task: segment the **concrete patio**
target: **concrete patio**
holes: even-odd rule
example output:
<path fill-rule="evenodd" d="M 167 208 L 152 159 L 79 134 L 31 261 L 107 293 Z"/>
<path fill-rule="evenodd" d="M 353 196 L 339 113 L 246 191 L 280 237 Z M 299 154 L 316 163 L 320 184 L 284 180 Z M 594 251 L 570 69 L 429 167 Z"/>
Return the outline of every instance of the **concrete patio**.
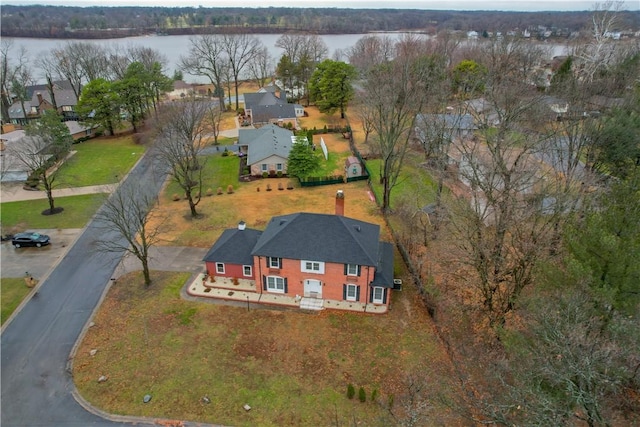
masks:
<path fill-rule="evenodd" d="M 237 284 L 229 278 L 215 277 L 213 279 L 204 273 L 196 275 L 191 283 L 187 284 L 186 289 L 187 294 L 193 297 L 217 299 L 240 302 L 245 302 L 249 304 L 260 304 L 284 307 L 299 308 L 312 307 L 321 301 L 322 305 L 314 309 L 310 308 L 307 310 L 328 309 L 379 314 L 386 313 L 389 308 L 385 305 L 368 304 L 354 302 L 306 298 L 300 296 L 294 297 L 261 291 L 260 286 L 256 290 L 255 281 L 243 279 L 238 279 Z"/>

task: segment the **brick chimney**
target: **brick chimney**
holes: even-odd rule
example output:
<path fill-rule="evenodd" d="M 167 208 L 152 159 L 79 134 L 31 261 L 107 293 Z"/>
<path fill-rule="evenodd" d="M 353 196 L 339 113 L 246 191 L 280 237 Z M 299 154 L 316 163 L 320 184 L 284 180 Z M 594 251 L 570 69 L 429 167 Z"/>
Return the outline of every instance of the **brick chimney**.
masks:
<path fill-rule="evenodd" d="M 336 194 L 335 211 L 335 215 L 344 216 L 344 194 L 342 190 L 338 190 Z"/>
<path fill-rule="evenodd" d="M 41 93 L 39 91 L 37 94 L 38 104 L 41 105 L 43 101 L 43 98 Z"/>

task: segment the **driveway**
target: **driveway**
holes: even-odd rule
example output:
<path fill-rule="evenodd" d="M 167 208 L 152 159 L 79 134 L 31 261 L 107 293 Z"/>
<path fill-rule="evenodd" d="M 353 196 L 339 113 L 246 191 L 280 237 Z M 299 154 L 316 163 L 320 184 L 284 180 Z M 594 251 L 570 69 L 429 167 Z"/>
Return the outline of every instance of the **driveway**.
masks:
<path fill-rule="evenodd" d="M 36 231 L 40 233 L 49 235 L 51 238 L 51 244 L 40 248 L 28 247 L 30 248 L 14 248 L 10 241 L 2 242 L 0 254 L 0 263 L 2 266 L 1 277 L 6 278 L 20 278 L 29 275 L 38 280 L 42 280 L 57 263 L 64 257 L 70 246 L 72 246 L 82 229 L 40 229 L 28 231 Z"/>
<path fill-rule="evenodd" d="M 123 417 L 111 417 L 106 414 L 97 415 L 79 404 L 72 395 L 75 389 L 70 369 L 70 359 L 75 345 L 93 314 L 114 274 L 127 272 L 126 260 L 120 269 L 121 254 L 99 252 L 95 250 L 97 241 L 103 239 L 118 240 L 123 239 L 114 232 L 105 232 L 94 220 L 79 234 L 72 246 L 51 247 L 51 253 L 68 248 L 67 253 L 54 255 L 50 260 L 56 267 L 38 286 L 38 292 L 31 297 L 5 326 L 0 337 L 1 353 L 1 397 L 2 407 L 0 422 L 1 426 L 107 426 L 129 424 L 153 424 L 154 420 Z M 152 257 L 153 268 L 160 266 L 164 270 L 175 268 L 181 271 L 199 271 L 202 267 L 202 249 L 191 254 L 189 248 L 167 248 Z M 156 195 L 165 179 L 156 172 L 153 155 L 145 155 L 126 179 L 132 185 L 137 185 Z M 12 254 L 3 247 L 3 253 L 15 256 L 32 253 L 27 251 Z M 24 273 L 21 268 L 17 275 L 21 277 Z"/>

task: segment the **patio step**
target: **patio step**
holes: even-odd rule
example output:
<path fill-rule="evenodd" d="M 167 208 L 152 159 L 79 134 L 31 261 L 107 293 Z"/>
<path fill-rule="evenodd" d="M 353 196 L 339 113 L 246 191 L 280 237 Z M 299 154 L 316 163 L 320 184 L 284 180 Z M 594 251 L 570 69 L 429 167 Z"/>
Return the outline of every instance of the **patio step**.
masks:
<path fill-rule="evenodd" d="M 311 298 L 307 298 L 303 297 L 300 301 L 300 309 L 313 310 L 323 310 L 323 299 Z"/>

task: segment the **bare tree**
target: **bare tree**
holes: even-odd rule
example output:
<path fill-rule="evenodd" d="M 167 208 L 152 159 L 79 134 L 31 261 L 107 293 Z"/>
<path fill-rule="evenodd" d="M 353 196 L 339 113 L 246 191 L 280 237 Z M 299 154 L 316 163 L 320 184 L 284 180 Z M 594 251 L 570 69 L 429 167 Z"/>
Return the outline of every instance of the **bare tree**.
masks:
<path fill-rule="evenodd" d="M 624 9 L 624 1 L 618 0 L 608 0 L 602 3 L 595 3 L 591 21 L 592 26 L 590 36 L 593 38 L 585 45 L 581 45 L 575 49 L 574 54 L 581 62 L 581 77 L 591 83 L 599 70 L 608 69 L 614 56 L 615 52 L 617 46 L 613 39 L 613 32 L 617 30 L 616 26 L 618 22 L 619 12 Z"/>
<path fill-rule="evenodd" d="M 190 38 L 190 46 L 189 51 L 186 56 L 181 56 L 179 63 L 182 70 L 193 75 L 207 77 L 215 89 L 215 93 L 219 98 L 220 108 L 225 109 L 223 82 L 223 67 L 225 63 L 224 48 L 224 41 L 219 35 L 204 35 Z"/>
<path fill-rule="evenodd" d="M 383 187 L 383 199 L 381 208 L 385 211 L 390 209 L 390 203 L 391 191 L 397 183 L 398 178 L 404 158 L 408 151 L 411 134 L 416 115 L 421 109 L 425 102 L 425 93 L 419 67 L 415 67 L 416 63 L 412 58 L 399 57 L 392 61 L 375 67 L 367 73 L 367 78 L 363 90 L 359 95 L 360 110 L 363 117 L 367 118 L 375 134 L 375 154 L 381 156 L 380 173 L 380 180 Z"/>
<path fill-rule="evenodd" d="M 125 253 L 133 255 L 141 262 L 145 286 L 149 286 L 151 282 L 149 263 L 150 250 L 160 239 L 160 229 L 163 222 L 152 209 L 157 200 L 157 196 L 149 193 L 131 181 L 126 182 L 107 197 L 103 205 L 97 213 L 95 218 L 99 227 L 105 231 L 105 235 L 115 232 L 118 236 L 111 238 L 105 238 L 97 241 L 98 251 L 113 253 Z"/>
<path fill-rule="evenodd" d="M 265 45 L 257 51 L 255 56 L 252 61 L 248 64 L 250 75 L 256 81 L 260 87 L 263 87 L 273 75 L 274 71 L 273 59 L 272 58 L 267 47 Z"/>
<path fill-rule="evenodd" d="M 395 41 L 388 36 L 379 36 L 369 35 L 363 37 L 357 41 L 355 45 L 346 51 L 347 56 L 350 64 L 354 65 L 362 75 L 373 67 L 392 60 L 395 56 Z"/>
<path fill-rule="evenodd" d="M 184 192 L 193 218 L 199 216 L 196 207 L 201 199 L 202 192 L 204 163 L 201 157 L 201 152 L 205 145 L 207 122 L 214 113 L 211 111 L 217 108 L 210 101 L 192 98 L 165 106 L 158 119 L 156 145 L 158 157 L 161 163 L 167 170 L 172 180 L 178 184 Z"/>
<path fill-rule="evenodd" d="M 61 121 L 60 116 L 54 111 L 46 110 L 38 122 L 31 123 L 26 129 L 25 136 L 18 144 L 13 144 L 11 148 L 11 155 L 29 171 L 31 177 L 37 180 L 36 184 L 41 183 L 47 195 L 49 207 L 43 214 L 53 214 L 61 212 L 63 208 L 56 208 L 53 194 L 53 190 L 57 184 L 58 170 L 57 163 L 63 159 L 72 144 L 72 138 L 67 127 Z"/>
<path fill-rule="evenodd" d="M 256 54 L 260 52 L 262 48 L 262 44 L 257 37 L 247 34 L 221 34 L 222 42 L 222 48 L 226 54 L 234 80 L 235 87 L 236 107 L 237 111 L 239 108 L 239 88 L 240 84 L 239 79 L 241 74 L 253 60 Z"/>
<path fill-rule="evenodd" d="M 13 41 L 2 40 L 0 46 L 0 75 L 1 115 L 2 123 L 7 123 L 9 120 L 9 108 L 13 102 L 13 95 L 17 95 L 21 102 L 25 100 L 27 94 L 15 93 L 16 83 L 20 83 L 23 87 L 30 82 L 31 78 L 28 57 L 28 53 L 25 48 L 21 46 L 16 56 L 12 58 L 11 53 L 13 46 Z M 24 109 L 24 103 L 22 103 L 22 109 L 26 118 L 27 113 Z"/>

